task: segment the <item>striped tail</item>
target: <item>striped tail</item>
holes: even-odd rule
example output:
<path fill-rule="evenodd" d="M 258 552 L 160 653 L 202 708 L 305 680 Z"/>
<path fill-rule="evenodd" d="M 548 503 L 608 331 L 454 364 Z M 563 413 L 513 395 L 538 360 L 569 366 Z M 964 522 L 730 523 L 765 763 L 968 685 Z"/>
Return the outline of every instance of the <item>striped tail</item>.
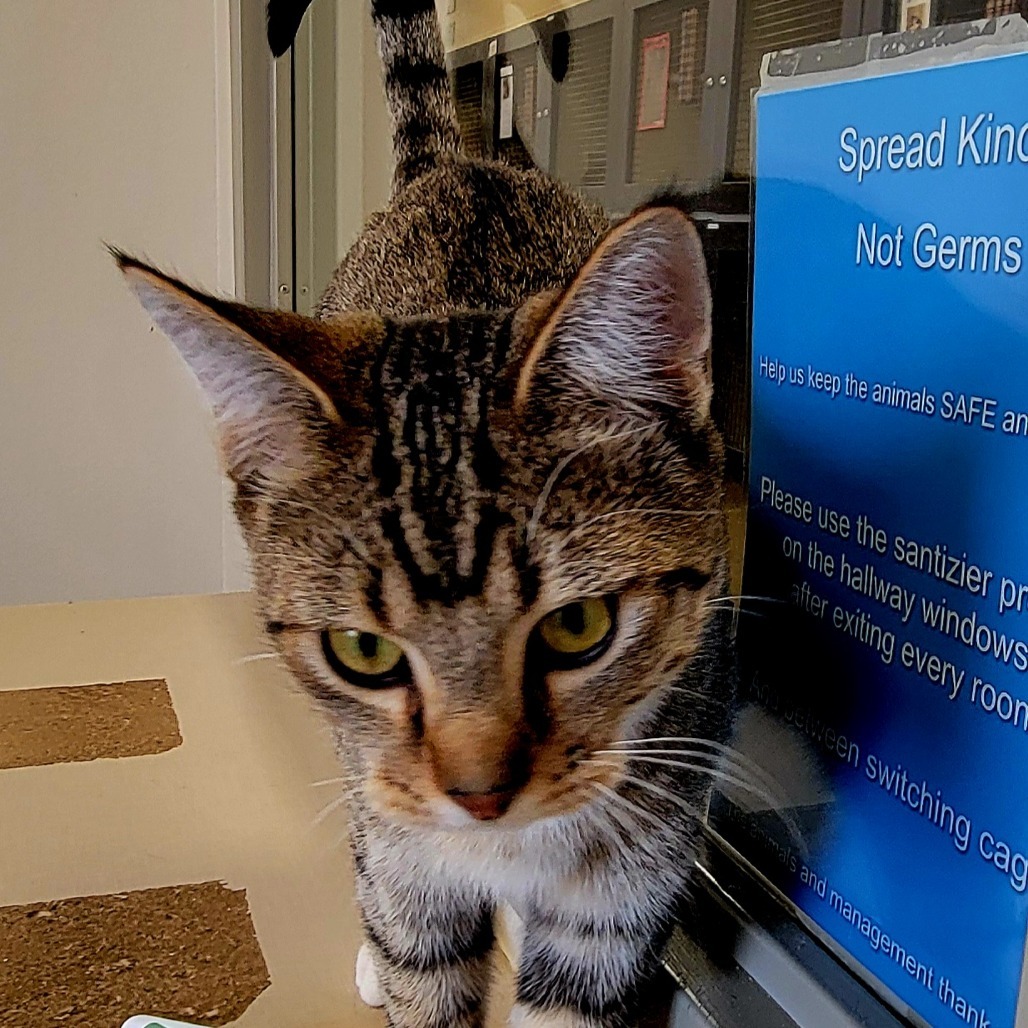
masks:
<path fill-rule="evenodd" d="M 269 45 L 275 58 L 281 57 L 292 45 L 304 15 L 313 0 L 269 0 L 267 8 L 267 32 Z"/>
<path fill-rule="evenodd" d="M 455 106 L 446 71 L 443 43 L 433 0 L 372 0 L 372 13 L 377 31 L 379 52 L 383 64 L 387 102 L 393 122 L 393 148 L 395 160 L 394 191 L 399 189 L 433 167 L 441 156 L 458 154 L 462 148 Z"/>
<path fill-rule="evenodd" d="M 446 71 L 445 56 L 434 0 L 371 0 L 372 14 L 377 31 L 379 53 L 383 64 L 386 97 L 393 124 L 393 148 L 395 161 L 394 192 L 434 167 L 441 156 L 460 154 L 461 142 L 455 106 Z M 313 0 L 268 0 L 268 40 L 276 55 L 283 53 L 291 44 L 304 13 Z"/>

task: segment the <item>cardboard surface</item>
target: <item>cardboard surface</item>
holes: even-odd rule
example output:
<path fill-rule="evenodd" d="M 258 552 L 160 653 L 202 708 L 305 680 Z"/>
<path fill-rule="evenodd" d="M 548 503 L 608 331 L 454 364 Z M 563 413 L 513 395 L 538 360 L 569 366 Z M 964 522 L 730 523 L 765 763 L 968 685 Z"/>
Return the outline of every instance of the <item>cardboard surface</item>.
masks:
<path fill-rule="evenodd" d="M 315 824 L 318 813 L 338 795 L 333 785 L 314 785 L 339 775 L 329 736 L 320 717 L 274 659 L 243 660 L 268 652 L 245 594 L 0 609 L 0 693 L 81 683 L 166 680 L 183 744 L 160 754 L 0 769 L 0 800 L 4 842 L 0 849 L 0 907 L 17 907 L 79 897 L 106 896 L 199 883 L 221 882 L 231 891 L 245 890 L 249 913 L 271 982 L 233 1023 L 243 1028 L 383 1028 L 383 1015 L 361 1004 L 352 977 L 360 939 L 341 809 Z M 32 1028 L 76 1024 L 96 1028 L 116 1028 L 133 1014 L 160 1013 L 179 1020 L 205 1022 L 180 1010 L 132 1009 L 128 1000 L 113 1022 L 85 1011 L 58 1022 L 59 1009 L 43 1012 Z M 180 968 L 171 952 L 154 978 L 170 978 Z M 495 1003 L 498 1015 L 509 1000 L 509 980 L 503 979 Z M 13 990 L 31 994 L 36 977 Z M 248 998 L 253 982 L 241 984 L 238 998 Z"/>
<path fill-rule="evenodd" d="M 153 680 L 80 686 L 0 691 L 0 769 L 161 753 L 182 744 L 178 724 L 166 683 L 161 680 Z"/>
<path fill-rule="evenodd" d="M 0 936 L 5 954 L 0 964 L 0 1006 L 4 1028 L 38 1028 L 43 1025 L 119 1025 L 126 1008 L 172 1010 L 202 1020 L 205 1025 L 227 1025 L 244 1012 L 270 981 L 250 919 L 244 892 L 212 883 L 63 900 L 0 909 Z"/>

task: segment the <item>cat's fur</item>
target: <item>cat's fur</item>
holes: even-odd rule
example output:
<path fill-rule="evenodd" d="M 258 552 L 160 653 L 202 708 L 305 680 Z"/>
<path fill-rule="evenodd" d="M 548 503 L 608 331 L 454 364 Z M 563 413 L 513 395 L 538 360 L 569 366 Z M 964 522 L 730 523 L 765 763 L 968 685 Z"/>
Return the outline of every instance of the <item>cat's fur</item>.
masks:
<path fill-rule="evenodd" d="M 347 805 L 360 911 L 389 1020 L 397 1028 L 472 1028 L 482 1023 L 496 903 L 511 900 L 526 924 L 513 1025 L 536 1028 L 610 1028 L 630 1024 L 689 884 L 698 845 L 698 822 L 732 713 L 733 673 L 721 596 L 727 575 L 726 528 L 721 509 L 722 443 L 710 419 L 710 297 L 698 235 L 677 205 L 658 202 L 610 229 L 601 213 L 541 175 L 463 159 L 442 69 L 443 52 L 430 0 L 376 0 L 373 4 L 396 131 L 397 176 L 391 206 L 373 218 L 341 265 L 314 320 L 209 297 L 121 253 L 116 257 L 139 298 L 178 347 L 210 398 L 267 629 L 297 678 L 320 702 L 334 730 L 347 779 Z M 542 661 L 537 625 L 547 613 L 586 597 L 613 597 L 617 624 L 610 648 L 585 668 L 556 671 Z M 412 678 L 407 685 L 370 691 L 335 674 L 320 644 L 327 629 L 352 629 L 388 637 L 404 647 Z M 695 740 L 676 757 L 631 756 L 622 740 Z"/>

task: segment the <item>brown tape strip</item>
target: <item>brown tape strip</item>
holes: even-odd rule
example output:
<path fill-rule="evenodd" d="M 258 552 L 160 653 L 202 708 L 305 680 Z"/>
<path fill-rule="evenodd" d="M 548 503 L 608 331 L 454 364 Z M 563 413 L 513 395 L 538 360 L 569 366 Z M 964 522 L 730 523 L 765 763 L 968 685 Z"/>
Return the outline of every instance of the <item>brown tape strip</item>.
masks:
<path fill-rule="evenodd" d="M 5 691 L 0 692 L 0 769 L 162 753 L 178 746 L 182 741 L 176 716 L 166 682 L 161 679 L 117 683 Z"/>
<path fill-rule="evenodd" d="M 253 926 L 244 890 L 232 891 L 220 882 L 209 882 L 110 895 L 94 896 L 0 908 L 0 1020 L 5 1028 L 39 1028 L 43 1025 L 96 1027 L 121 1025 L 132 1014 L 157 1013 L 171 1018 L 221 1026 L 238 1018 L 271 982 Z"/>

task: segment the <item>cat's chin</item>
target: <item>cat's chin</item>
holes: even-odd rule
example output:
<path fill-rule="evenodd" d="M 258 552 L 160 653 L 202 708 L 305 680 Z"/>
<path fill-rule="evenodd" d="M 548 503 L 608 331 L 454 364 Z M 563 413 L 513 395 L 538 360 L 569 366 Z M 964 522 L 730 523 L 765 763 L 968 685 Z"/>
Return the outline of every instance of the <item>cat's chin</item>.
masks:
<path fill-rule="evenodd" d="M 443 796 L 428 802 L 425 820 L 406 819 L 401 813 L 398 818 L 408 826 L 460 835 L 478 836 L 492 834 L 514 833 L 534 829 L 547 824 L 555 824 L 572 817 L 588 804 L 584 801 L 557 809 L 540 809 L 528 804 L 521 808 L 517 802 L 507 813 L 498 818 L 486 820 L 478 819 Z"/>

